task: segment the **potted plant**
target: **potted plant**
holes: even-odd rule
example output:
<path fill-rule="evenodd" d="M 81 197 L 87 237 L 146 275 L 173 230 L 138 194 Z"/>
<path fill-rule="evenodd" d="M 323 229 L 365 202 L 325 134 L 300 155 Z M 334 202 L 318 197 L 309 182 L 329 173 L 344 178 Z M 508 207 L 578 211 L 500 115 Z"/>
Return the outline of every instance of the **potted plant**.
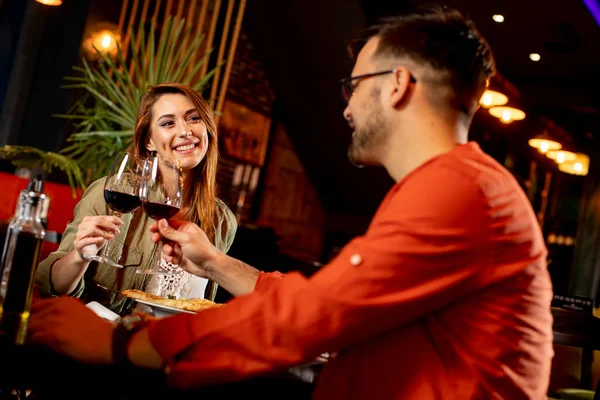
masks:
<path fill-rule="evenodd" d="M 131 73 L 129 73 L 130 66 L 119 45 L 114 59 L 95 48 L 99 61 L 92 66 L 83 58 L 82 65 L 72 68 L 80 74 L 64 78 L 71 83 L 62 87 L 78 89 L 83 93 L 67 113 L 54 116 L 70 120 L 76 131 L 67 138 L 67 146 L 56 153 L 28 146 L 7 145 L 0 148 L 0 157 L 11 161 L 15 166 L 25 168 L 42 167 L 48 174 L 56 167 L 65 173 L 75 195 L 76 189 L 85 189 L 86 185 L 105 175 L 116 152 L 128 149 L 132 143 L 135 119 L 141 96 L 148 86 L 164 82 L 176 82 L 188 85 L 200 93 L 220 66 L 213 68 L 199 79 L 195 80 L 204 63 L 208 62 L 211 50 L 207 51 L 199 61 L 194 61 L 194 55 L 200 51 L 204 35 L 193 35 L 190 27 L 185 27 L 185 19 L 168 17 L 162 29 L 158 29 L 153 19 L 147 35 L 144 26 L 144 22 L 140 22 L 136 32 L 130 27 L 130 53 L 133 64 Z"/>

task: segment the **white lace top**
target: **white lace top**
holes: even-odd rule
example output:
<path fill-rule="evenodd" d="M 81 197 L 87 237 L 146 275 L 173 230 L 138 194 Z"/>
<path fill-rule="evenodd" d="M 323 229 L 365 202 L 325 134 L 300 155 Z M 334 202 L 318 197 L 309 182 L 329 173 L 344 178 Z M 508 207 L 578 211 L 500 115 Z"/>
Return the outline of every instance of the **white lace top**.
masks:
<path fill-rule="evenodd" d="M 186 272 L 182 270 L 178 270 L 175 274 L 169 275 L 153 275 L 147 285 L 146 292 L 166 298 L 186 299 L 193 298 L 204 298 L 208 280 Z M 161 267 L 171 271 L 176 270 L 177 265 L 168 262 L 163 259 L 161 262 Z"/>

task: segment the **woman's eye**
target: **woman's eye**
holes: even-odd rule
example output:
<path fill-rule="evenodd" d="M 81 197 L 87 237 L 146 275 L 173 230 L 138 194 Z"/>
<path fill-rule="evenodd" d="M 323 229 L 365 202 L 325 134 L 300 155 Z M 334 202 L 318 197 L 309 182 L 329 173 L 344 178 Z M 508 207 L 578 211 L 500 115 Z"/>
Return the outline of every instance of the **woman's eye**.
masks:
<path fill-rule="evenodd" d="M 165 121 L 160 124 L 161 127 L 165 127 L 173 125 L 173 121 Z"/>
<path fill-rule="evenodd" d="M 192 116 L 188 119 L 191 121 L 199 121 L 202 119 L 198 116 Z"/>

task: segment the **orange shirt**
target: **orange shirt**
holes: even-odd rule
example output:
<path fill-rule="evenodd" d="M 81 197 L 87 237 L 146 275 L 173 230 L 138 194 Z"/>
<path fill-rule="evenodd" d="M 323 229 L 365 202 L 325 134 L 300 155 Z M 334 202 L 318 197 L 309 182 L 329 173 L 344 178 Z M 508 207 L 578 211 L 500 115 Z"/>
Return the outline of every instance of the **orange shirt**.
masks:
<path fill-rule="evenodd" d="M 313 396 L 318 399 L 480 399 L 485 398 L 546 399 L 552 354 L 551 282 L 546 267 L 546 249 L 532 207 L 512 175 L 471 142 L 426 162 L 394 186 L 383 201 L 366 234 L 351 241 L 333 261 L 309 279 L 297 273 L 260 275 L 253 293 L 231 300 L 226 307 L 207 310 L 196 315 L 181 315 L 156 322 L 149 327 L 150 341 L 167 362 L 169 384 L 184 388 L 242 379 L 286 368 L 312 360 L 322 352 L 338 352 L 324 367 Z"/>

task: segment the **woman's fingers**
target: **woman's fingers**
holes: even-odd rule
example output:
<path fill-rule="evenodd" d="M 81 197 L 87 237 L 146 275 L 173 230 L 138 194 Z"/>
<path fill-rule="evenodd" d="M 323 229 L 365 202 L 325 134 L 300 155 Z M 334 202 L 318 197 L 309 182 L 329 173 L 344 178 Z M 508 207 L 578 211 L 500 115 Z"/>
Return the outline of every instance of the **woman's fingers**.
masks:
<path fill-rule="evenodd" d="M 89 235 L 93 232 L 97 232 L 100 231 L 109 233 L 113 235 L 120 232 L 119 227 L 123 223 L 120 219 L 116 217 L 106 216 L 95 216 L 93 217 L 85 217 L 79 225 L 78 230 L 78 234 L 81 236 L 85 236 Z"/>
<path fill-rule="evenodd" d="M 82 248 L 91 245 L 99 245 L 105 240 L 101 237 L 92 237 L 90 238 L 85 238 L 77 241 L 79 247 Z"/>
<path fill-rule="evenodd" d="M 96 222 L 96 226 L 101 228 L 107 231 L 118 233 L 120 232 L 118 226 L 122 225 L 123 222 L 118 218 L 116 217 L 111 217 L 101 216 L 101 218 L 98 218 Z"/>
<path fill-rule="evenodd" d="M 114 235 L 100 230 L 94 230 L 94 231 L 80 235 L 76 236 L 75 242 L 79 242 L 85 239 L 92 239 L 101 241 L 106 239 L 107 240 L 112 240 L 114 237 Z"/>

